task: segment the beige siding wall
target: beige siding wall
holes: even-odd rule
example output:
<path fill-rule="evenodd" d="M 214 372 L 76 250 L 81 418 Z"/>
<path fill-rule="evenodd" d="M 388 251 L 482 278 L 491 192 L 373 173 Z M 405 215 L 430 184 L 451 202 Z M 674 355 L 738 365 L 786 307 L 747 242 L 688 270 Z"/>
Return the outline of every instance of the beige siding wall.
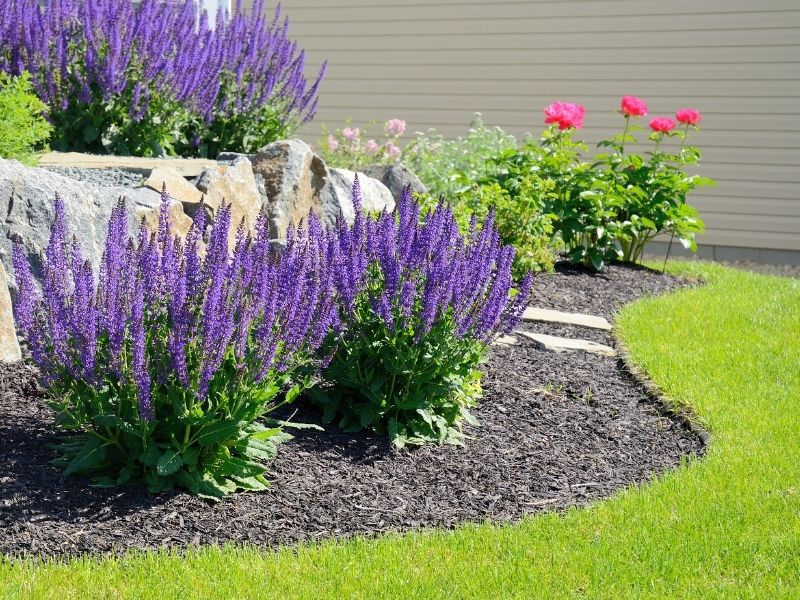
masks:
<path fill-rule="evenodd" d="M 645 97 L 653 114 L 670 114 L 679 107 L 696 107 L 704 113 L 703 130 L 693 139 L 704 152 L 703 173 L 719 181 L 716 188 L 703 190 L 693 197 L 709 225 L 702 244 L 800 251 L 800 0 L 575 0 L 482 1 L 474 0 L 283 0 L 284 11 L 290 17 L 292 34 L 307 51 L 311 73 L 327 58 L 331 67 L 322 88 L 319 116 L 300 133 L 308 140 L 316 140 L 322 123 L 334 128 L 350 115 L 358 122 L 395 117 L 407 119 L 411 131 L 434 127 L 450 137 L 462 133 L 475 110 L 483 113 L 486 123 L 499 125 L 516 134 L 542 130 L 542 107 L 555 99 L 582 102 L 587 108 L 584 136 L 592 143 L 616 131 L 622 120 L 614 111 L 623 93 Z"/>

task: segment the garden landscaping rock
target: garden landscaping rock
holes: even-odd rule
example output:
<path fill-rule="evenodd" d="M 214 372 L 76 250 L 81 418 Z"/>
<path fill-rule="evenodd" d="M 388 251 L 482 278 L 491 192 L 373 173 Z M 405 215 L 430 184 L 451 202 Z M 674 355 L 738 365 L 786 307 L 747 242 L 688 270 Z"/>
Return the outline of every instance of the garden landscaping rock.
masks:
<path fill-rule="evenodd" d="M 418 176 L 404 165 L 373 165 L 364 169 L 364 173 L 371 178 L 381 181 L 389 190 L 396 201 L 399 201 L 401 195 L 403 190 L 406 186 L 410 186 L 411 192 L 423 194 L 427 193 L 427 188 L 418 177 Z"/>
<path fill-rule="evenodd" d="M 0 254 L 7 273 L 12 273 L 11 256 L 12 239 L 19 235 L 28 256 L 35 257 L 33 265 L 35 273 L 41 266 L 38 256 L 48 243 L 51 225 L 54 219 L 54 201 L 57 193 L 64 199 L 69 229 L 78 237 L 84 258 L 98 266 L 102 252 L 101 240 L 105 237 L 106 228 L 113 204 L 96 195 L 95 189 L 86 184 L 44 169 L 24 166 L 17 161 L 0 159 L 0 211 L 5 217 L 0 224 Z"/>
<path fill-rule="evenodd" d="M 467 522 L 514 522 L 528 514 L 588 504 L 681 464 L 686 457 L 703 453 L 703 442 L 680 419 L 666 414 L 644 385 L 631 378 L 616 359 L 588 354 L 557 354 L 541 351 L 535 343 L 520 337 L 518 346 L 492 346 L 484 380 L 484 396 L 473 412 L 482 426 L 468 429 L 465 446 L 431 446 L 412 451 L 396 451 L 385 438 L 367 433 L 346 434 L 329 425 L 324 432 L 297 429 L 295 439 L 283 445 L 271 468 L 272 487 L 264 493 L 238 493 L 215 506 L 181 491 L 151 496 L 139 488 L 93 489 L 84 478 L 64 478 L 49 462 L 54 456 L 51 444 L 59 439 L 45 397 L 28 364 L 0 365 L 0 521 L 0 553 L 20 555 L 55 556 L 120 552 L 128 549 L 166 547 L 181 549 L 200 544 L 247 543 L 267 548 L 299 542 L 435 526 L 449 528 Z M 685 282 L 655 273 L 615 267 L 600 277 L 572 270 L 536 277 L 537 303 L 559 310 L 574 310 L 575 298 L 591 298 L 580 309 L 609 316 L 631 298 L 678 288 Z M 281 414 L 299 423 L 318 420 L 317 410 L 298 405 Z"/>
<path fill-rule="evenodd" d="M 6 272 L 0 261 L 0 362 L 15 362 L 21 359 L 21 350 L 18 342 L 13 314 L 11 301 Z"/>
<path fill-rule="evenodd" d="M 231 243 L 235 240 L 237 227 L 243 221 L 247 231 L 252 233 L 262 209 L 262 200 L 258 190 L 254 173 L 250 160 L 246 157 L 240 156 L 227 165 L 221 165 L 210 168 L 203 172 L 196 183 L 197 188 L 204 194 L 204 202 L 215 215 L 223 201 L 231 205 Z"/>
<path fill-rule="evenodd" d="M 145 181 L 144 186 L 160 193 L 164 185 L 172 198 L 186 204 L 188 213 L 193 215 L 193 209 L 199 204 L 203 197 L 203 193 L 193 185 L 178 171 L 169 167 L 160 167 L 153 170 Z"/>
<path fill-rule="evenodd" d="M 329 178 L 335 193 L 335 204 L 339 207 L 339 211 L 350 224 L 354 218 L 354 210 L 352 202 L 352 191 L 356 175 L 358 175 L 362 196 L 362 205 L 365 210 L 372 212 L 392 212 L 395 207 L 395 200 L 388 188 L 376 179 L 371 178 L 362 173 L 349 170 L 332 168 L 329 172 Z"/>
<path fill-rule="evenodd" d="M 95 187 L 123 187 L 134 188 L 143 184 L 145 177 L 138 171 L 130 171 L 118 168 L 94 168 L 49 166 L 45 168 L 49 171 L 57 173 L 85 183 Z"/>
<path fill-rule="evenodd" d="M 107 190 L 99 190 L 107 199 L 107 204 L 114 204 L 120 197 L 125 200 L 128 215 L 129 233 L 135 236 L 139 229 L 142 218 L 151 232 L 157 232 L 161 205 L 161 194 L 148 187 L 130 188 L 114 188 Z M 170 202 L 169 211 L 173 232 L 182 238 L 186 237 L 193 221 L 184 211 L 184 205 L 179 201 L 174 199 Z M 107 229 L 103 228 L 102 242 L 104 243 Z"/>
<path fill-rule="evenodd" d="M 588 340 L 568 338 L 519 330 L 515 332 L 532 340 L 543 349 L 548 351 L 557 353 L 568 352 L 581 352 L 612 357 L 616 355 L 616 351 L 611 347 Z"/>
<path fill-rule="evenodd" d="M 612 327 L 608 320 L 603 317 L 578 313 L 571 313 L 534 307 L 529 307 L 525 309 L 522 318 L 526 321 L 536 321 L 554 323 L 560 323 L 610 331 Z"/>
<path fill-rule="evenodd" d="M 298 139 L 275 142 L 264 147 L 251 159 L 254 173 L 261 178 L 263 189 L 263 203 L 266 208 L 273 237 L 283 237 L 289 225 L 297 226 L 312 212 L 323 219 L 323 190 L 326 184 L 327 170 L 323 161 L 313 153 L 312 149 L 304 142 Z"/>

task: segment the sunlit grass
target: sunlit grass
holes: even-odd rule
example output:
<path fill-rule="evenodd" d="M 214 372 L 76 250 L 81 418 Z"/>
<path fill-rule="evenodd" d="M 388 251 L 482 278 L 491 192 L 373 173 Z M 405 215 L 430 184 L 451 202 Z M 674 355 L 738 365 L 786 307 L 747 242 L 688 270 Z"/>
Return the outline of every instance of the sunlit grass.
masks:
<path fill-rule="evenodd" d="M 800 280 L 755 275 L 697 263 L 673 263 L 670 269 L 705 277 L 710 285 L 635 304 L 625 309 L 618 320 L 622 337 L 636 360 L 674 401 L 691 405 L 712 433 L 711 446 L 705 458 L 693 461 L 647 485 L 627 490 L 590 508 L 537 516 L 509 526 L 475 525 L 448 532 L 433 531 L 264 552 L 249 548 L 201 549 L 182 555 L 161 552 L 128 554 L 124 558 L 43 563 L 30 561 L 0 563 L 0 593 L 7 598 L 251 598 L 255 597 L 348 598 L 505 598 L 510 597 L 627 598 L 799 598 L 800 590 Z"/>

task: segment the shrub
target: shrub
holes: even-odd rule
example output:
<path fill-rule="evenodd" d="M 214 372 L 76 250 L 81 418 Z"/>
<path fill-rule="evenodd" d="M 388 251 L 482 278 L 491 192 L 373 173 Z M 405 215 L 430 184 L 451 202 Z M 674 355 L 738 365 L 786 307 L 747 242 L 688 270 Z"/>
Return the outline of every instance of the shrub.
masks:
<path fill-rule="evenodd" d="M 34 94 L 28 72 L 14 78 L 0 72 L 0 157 L 15 159 L 27 164 L 35 162 L 35 150 L 42 147 L 50 135 L 51 127 L 43 116 L 47 108 Z"/>
<path fill-rule="evenodd" d="M 697 164 L 700 159 L 699 149 L 686 145 L 690 127 L 696 129 L 700 119 L 700 112 L 690 109 L 678 110 L 676 117 L 683 127 L 676 129 L 676 122 L 666 117 L 656 117 L 650 121 L 651 133 L 648 138 L 654 142 L 654 150 L 645 156 L 624 151 L 627 143 L 637 143 L 632 132 L 641 129 L 630 123 L 631 116 L 644 116 L 647 112 L 646 104 L 640 98 L 624 97 L 620 111 L 626 119 L 623 134 L 602 142 L 600 146 L 609 147 L 612 152 L 599 154 L 595 158 L 595 165 L 604 167 L 599 176 L 599 185 L 609 205 L 615 207 L 616 235 L 622 261 L 639 262 L 648 243 L 658 234 L 669 233 L 689 249 L 696 251 L 695 235 L 705 230 L 696 208 L 686 203 L 688 193 L 698 186 L 713 185 L 713 180 L 696 175 L 686 175 L 684 166 Z M 677 152 L 665 152 L 665 141 L 675 136 L 681 141 Z M 631 113 L 625 99 L 637 102 L 638 111 Z"/>
<path fill-rule="evenodd" d="M 76 433 L 60 446 L 60 462 L 66 474 L 83 473 L 104 485 L 144 482 L 153 493 L 179 486 L 206 497 L 219 498 L 237 489 L 258 490 L 266 488 L 264 461 L 275 455 L 275 445 L 288 437 L 277 423 L 262 418 L 280 403 L 293 401 L 303 384 L 296 384 L 280 402 L 277 395 L 299 369 L 304 368 L 337 319 L 331 266 L 322 263 L 327 238 L 313 217 L 308 232 L 290 233 L 284 252 L 271 252 L 267 221 L 262 216 L 252 239 L 239 229 L 233 254 L 228 253 L 230 206 L 223 207 L 203 248 L 204 210 L 200 209 L 184 245 L 172 235 L 167 209 L 170 200 L 164 192 L 158 232 L 150 236 L 143 223 L 137 244 L 128 237 L 124 204 L 114 208 L 99 274 L 82 258 L 79 245 L 68 235 L 63 201 L 56 199 L 56 217 L 44 258 L 42 293 L 38 292 L 21 244 L 14 245 L 13 263 L 18 287 L 15 315 L 53 399 L 58 425 Z"/>
<path fill-rule="evenodd" d="M 338 129 L 332 134 L 323 125 L 323 134 L 318 143 L 318 151 L 327 165 L 336 168 L 343 168 L 358 171 L 370 165 L 395 163 L 400 160 L 401 150 L 397 144 L 400 137 L 405 131 L 407 122 L 394 118 L 386 121 L 383 126 L 385 138 L 379 135 L 367 136 L 368 130 L 376 124 L 375 120 L 363 128 L 352 127 L 351 119 L 347 121 L 344 128 Z"/>
<path fill-rule="evenodd" d="M 639 261 L 648 242 L 660 233 L 670 233 L 688 248 L 695 249 L 694 235 L 704 229 L 697 210 L 686 202 L 687 194 L 696 187 L 713 183 L 710 179 L 684 173 L 683 166 L 697 163 L 700 156 L 698 149 L 685 145 L 689 128 L 696 126 L 700 118 L 698 111 L 687 109 L 678 112 L 676 117 L 685 127 L 675 132 L 675 122 L 665 117 L 652 119 L 650 140 L 656 143 L 653 150 L 644 156 L 626 151 L 626 145 L 637 141 L 632 133 L 640 128 L 630 122 L 631 117 L 647 115 L 647 105 L 639 98 L 626 96 L 622 99 L 620 111 L 626 119 L 623 133 L 600 143 L 600 147 L 610 147 L 611 151 L 597 154 L 592 162 L 585 161 L 582 153 L 588 150 L 583 143 L 574 141 L 572 135 L 582 124 L 585 112 L 579 104 L 555 102 L 545 109 L 545 122 L 551 124 L 538 143 L 531 140 L 518 149 L 510 149 L 491 160 L 495 170 L 481 182 L 485 186 L 498 185 L 518 204 L 532 193 L 541 195 L 544 210 L 551 215 L 554 232 L 562 240 L 570 260 L 600 269 L 610 260 Z M 680 147 L 674 154 L 664 151 L 664 140 L 674 136 L 680 137 Z"/>
<path fill-rule="evenodd" d="M 472 189 L 475 183 L 486 178 L 494 173 L 494 165 L 490 160 L 505 152 L 517 148 L 518 144 L 515 138 L 498 127 L 489 128 L 485 126 L 480 113 L 476 113 L 466 135 L 453 140 L 447 140 L 433 129 L 425 133 L 418 132 L 413 139 L 403 151 L 402 160 L 425 184 L 433 196 L 445 196 L 453 203 L 457 213 L 462 210 L 460 196 Z M 471 217 L 467 213 L 466 222 Z"/>
<path fill-rule="evenodd" d="M 305 56 L 288 37 L 288 21 L 281 22 L 279 8 L 271 20 L 263 14 L 264 0 L 255 0 L 250 17 L 242 9 L 241 0 L 237 0 L 235 12 L 229 19 L 219 12 L 212 28 L 205 12 L 199 16 L 195 0 L 172 2 L 144 0 L 140 3 L 115 0 L 64 0 L 40 6 L 38 0 L 0 0 L 0 71 L 16 74 L 30 70 L 36 91 L 49 107 L 54 130 L 53 144 L 57 149 L 142 155 L 172 154 L 214 156 L 221 150 L 252 152 L 313 119 L 317 104 L 317 90 L 325 70 L 309 85 L 303 74 Z"/>
<path fill-rule="evenodd" d="M 395 213 L 368 220 L 360 209 L 360 189 L 353 189 L 357 216 L 354 226 L 341 232 L 338 252 L 342 266 L 339 286 L 343 308 L 343 334 L 322 375 L 333 387 L 315 390 L 314 396 L 324 407 L 326 421 L 339 416 L 339 426 L 349 431 L 368 427 L 388 434 L 397 446 L 430 442 L 459 442 L 462 420 L 472 421 L 468 411 L 480 394 L 480 363 L 494 334 L 513 328 L 527 302 L 531 285 L 530 274 L 524 279 L 514 300 L 509 299 L 514 248 L 501 245 L 491 212 L 479 230 L 474 221 L 467 236 L 461 234 L 451 209 L 441 203 L 421 220 L 420 209 L 406 188 Z"/>

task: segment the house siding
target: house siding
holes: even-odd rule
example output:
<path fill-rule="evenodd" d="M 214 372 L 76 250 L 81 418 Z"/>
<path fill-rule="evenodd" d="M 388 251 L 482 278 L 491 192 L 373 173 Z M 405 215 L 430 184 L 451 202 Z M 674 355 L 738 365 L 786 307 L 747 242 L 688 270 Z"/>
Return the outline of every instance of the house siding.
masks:
<path fill-rule="evenodd" d="M 475 111 L 483 112 L 484 120 L 520 136 L 529 131 L 538 134 L 542 127 L 542 108 L 554 99 L 582 102 L 588 109 L 583 134 L 590 145 L 619 131 L 622 119 L 614 112 L 623 93 L 641 96 L 649 102 L 651 115 L 670 114 L 680 107 L 697 107 L 703 114 L 702 131 L 691 138 L 703 151 L 702 173 L 717 180 L 717 187 L 699 189 L 692 197 L 707 223 L 707 232 L 698 239 L 702 245 L 724 248 L 762 249 L 758 256 L 800 257 L 800 3 L 795 0 L 554 0 L 543 1 L 411 0 L 283 0 L 284 13 L 290 17 L 290 34 L 307 50 L 309 75 L 326 59 L 330 62 L 316 119 L 299 132 L 307 140 L 316 141 L 323 123 L 334 129 L 350 116 L 357 122 L 404 117 L 411 131 L 435 128 L 450 138 L 462 134 Z"/>

